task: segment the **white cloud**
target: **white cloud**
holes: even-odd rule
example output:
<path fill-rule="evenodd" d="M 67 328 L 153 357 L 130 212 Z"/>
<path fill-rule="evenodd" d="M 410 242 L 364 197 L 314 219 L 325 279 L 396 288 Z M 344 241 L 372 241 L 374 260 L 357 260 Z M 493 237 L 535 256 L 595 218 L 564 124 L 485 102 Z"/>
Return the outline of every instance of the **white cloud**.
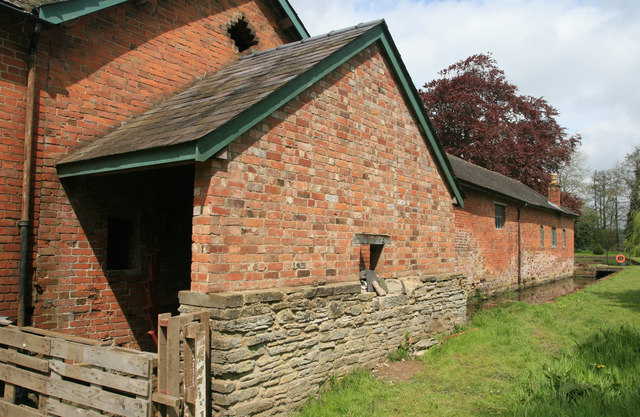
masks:
<path fill-rule="evenodd" d="M 559 121 L 570 134 L 581 133 L 590 169 L 606 169 L 640 143 L 640 53 L 640 2 L 616 0 L 455 0 L 421 1 L 399 0 L 391 1 L 289 0 L 313 36 L 368 21 L 384 18 L 416 86 L 436 78 L 438 71 L 473 54 L 491 51 L 509 80 L 519 87 L 521 93 L 545 98 L 560 111 Z"/>

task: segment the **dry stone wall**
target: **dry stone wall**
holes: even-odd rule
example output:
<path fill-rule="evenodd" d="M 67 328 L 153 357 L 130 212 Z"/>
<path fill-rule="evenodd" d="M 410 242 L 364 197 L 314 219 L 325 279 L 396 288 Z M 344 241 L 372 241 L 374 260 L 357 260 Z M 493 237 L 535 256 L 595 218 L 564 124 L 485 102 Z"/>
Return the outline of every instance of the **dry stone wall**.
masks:
<path fill-rule="evenodd" d="M 381 297 L 362 291 L 359 282 L 240 292 L 212 293 L 208 294 L 186 291 L 180 293 L 181 313 L 208 310 L 212 319 L 212 400 L 214 409 L 220 416 L 262 416 L 283 415 L 300 406 L 311 396 L 316 395 L 323 382 L 333 375 L 341 376 L 358 368 L 370 368 L 383 360 L 403 343 L 408 333 L 415 341 L 453 328 L 454 324 L 464 322 L 466 313 L 466 279 L 459 275 L 440 275 L 389 283 L 396 291 Z"/>

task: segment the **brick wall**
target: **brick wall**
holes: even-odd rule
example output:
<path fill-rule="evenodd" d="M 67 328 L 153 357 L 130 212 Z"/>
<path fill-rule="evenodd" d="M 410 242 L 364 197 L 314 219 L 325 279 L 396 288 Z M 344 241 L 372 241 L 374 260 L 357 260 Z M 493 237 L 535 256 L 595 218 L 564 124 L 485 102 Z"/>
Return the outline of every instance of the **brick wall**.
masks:
<path fill-rule="evenodd" d="M 356 234 L 390 235 L 390 243 L 383 248 L 376 270 L 383 278 L 419 277 L 423 274 L 451 273 L 454 269 L 453 210 L 450 195 L 378 49 L 371 46 L 301 94 L 241 137 L 231 147 L 231 159 L 227 161 L 211 160 L 196 167 L 192 291 L 209 292 L 306 285 L 316 282 L 340 282 L 357 280 L 360 267 L 360 245 L 353 242 Z"/>
<path fill-rule="evenodd" d="M 456 259 L 462 273 L 469 277 L 470 295 L 476 289 L 489 293 L 518 288 L 518 284 L 526 286 L 533 285 L 573 274 L 573 218 L 549 211 L 528 207 L 521 209 L 520 227 L 522 260 L 521 271 L 521 283 L 518 282 L 518 207 L 523 206 L 501 198 L 469 189 L 465 189 L 466 196 L 464 209 L 456 208 Z M 501 203 L 505 205 L 505 222 L 502 229 L 496 229 L 494 203 Z M 545 248 L 540 248 L 540 225 L 545 229 Z M 557 239 L 556 248 L 552 248 L 552 227 L 556 227 Z M 563 229 L 566 234 L 564 248 L 562 240 Z"/>
<path fill-rule="evenodd" d="M 21 175 L 23 148 L 26 78 L 27 70 L 25 60 L 28 47 L 27 28 L 13 23 L 8 16 L 0 15 L 0 213 L 0 316 L 8 316 L 15 320 L 17 313 L 18 273 L 20 238 L 17 223 L 21 216 L 21 194 L 22 179 Z"/>
<path fill-rule="evenodd" d="M 523 210 L 522 217 L 522 236 L 523 240 L 522 251 L 522 267 L 523 285 L 528 286 L 551 280 L 573 275 L 574 261 L 574 218 L 542 210 Z M 552 227 L 556 227 L 556 248 L 552 247 Z M 544 249 L 540 245 L 540 225 L 544 230 Z M 563 230 L 566 234 L 565 243 L 563 246 Z"/>
<path fill-rule="evenodd" d="M 78 147 L 101 136 L 154 106 L 165 98 L 182 90 L 196 79 L 219 69 L 240 55 L 225 30 L 228 22 L 245 16 L 260 41 L 254 49 L 267 49 L 288 41 L 279 29 L 268 8 L 256 2 L 234 1 L 219 2 L 179 1 L 148 2 L 141 6 L 128 2 L 80 18 L 70 24 L 43 31 L 39 44 L 37 75 L 37 137 L 36 141 L 33 209 L 36 250 L 34 254 L 34 282 L 43 292 L 36 303 L 34 315 L 40 327 L 66 329 L 75 333 L 87 332 L 85 328 L 70 328 L 67 321 L 60 322 L 56 317 L 59 302 L 55 295 L 76 284 L 76 280 L 104 279 L 101 266 L 72 208 L 55 172 L 55 163 Z M 3 141 L 3 183 L 20 182 L 22 161 L 24 82 L 26 75 L 23 58 L 29 39 L 29 28 L 12 22 L 1 26 L 0 74 L 1 106 L 10 110 L 0 116 Z M 0 225 L 0 244 L 3 250 L 2 284 L 0 288 L 1 315 L 15 316 L 14 288 L 17 275 L 17 230 L 13 230 L 18 210 L 19 188 L 12 186 L 0 193 L 5 214 Z M 39 302 L 49 299 L 50 305 Z"/>

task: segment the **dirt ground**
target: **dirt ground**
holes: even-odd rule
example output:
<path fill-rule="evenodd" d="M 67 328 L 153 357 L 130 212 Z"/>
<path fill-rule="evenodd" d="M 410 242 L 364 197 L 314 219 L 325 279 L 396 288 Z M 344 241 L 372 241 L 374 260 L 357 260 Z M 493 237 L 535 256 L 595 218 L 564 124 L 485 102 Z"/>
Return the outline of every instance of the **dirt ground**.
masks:
<path fill-rule="evenodd" d="M 424 362 L 416 360 L 410 359 L 408 360 L 403 360 L 395 362 L 384 362 L 375 367 L 372 372 L 375 377 L 382 380 L 393 383 L 410 381 L 414 375 L 424 369 Z"/>

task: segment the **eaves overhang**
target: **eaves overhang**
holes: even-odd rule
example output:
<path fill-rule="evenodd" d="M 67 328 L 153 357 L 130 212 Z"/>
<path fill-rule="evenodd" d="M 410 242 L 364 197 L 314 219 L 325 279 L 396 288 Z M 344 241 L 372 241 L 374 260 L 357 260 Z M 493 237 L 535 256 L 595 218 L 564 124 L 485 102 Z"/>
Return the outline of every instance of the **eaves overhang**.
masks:
<path fill-rule="evenodd" d="M 123 3 L 130 0 L 71 0 L 65 1 L 52 2 L 39 6 L 36 11 L 38 17 L 42 20 L 52 24 L 60 24 L 101 10 L 110 7 Z M 310 36 L 304 25 L 295 11 L 287 0 L 276 0 L 275 2 L 282 10 L 291 22 L 292 26 L 299 35 L 300 39 L 304 39 Z"/>
<path fill-rule="evenodd" d="M 283 10 L 287 16 L 291 21 L 294 27 L 302 39 L 309 38 L 310 35 L 306 28 L 297 14 L 290 4 L 288 0 L 277 0 Z"/>
<path fill-rule="evenodd" d="M 413 112 L 423 137 L 453 198 L 462 206 L 463 202 L 463 193 L 457 182 L 448 160 L 429 122 L 423 105 L 395 46 L 384 21 L 363 24 L 363 26 L 375 24 L 356 38 L 352 40 L 289 81 L 221 126 L 196 140 L 173 146 L 167 146 L 85 160 L 62 162 L 57 165 L 58 173 L 61 178 L 125 170 L 185 161 L 206 161 L 227 146 L 234 140 L 271 114 L 296 96 L 307 89 L 367 47 L 377 42 L 379 46 L 388 59 L 401 90 L 403 92 L 409 108 Z M 264 51 L 258 54 L 270 53 Z"/>
<path fill-rule="evenodd" d="M 89 14 L 97 12 L 103 9 L 123 3 L 129 0 L 72 0 L 47 4 L 39 7 L 38 12 L 39 18 L 53 24 L 60 24 L 83 16 Z"/>

